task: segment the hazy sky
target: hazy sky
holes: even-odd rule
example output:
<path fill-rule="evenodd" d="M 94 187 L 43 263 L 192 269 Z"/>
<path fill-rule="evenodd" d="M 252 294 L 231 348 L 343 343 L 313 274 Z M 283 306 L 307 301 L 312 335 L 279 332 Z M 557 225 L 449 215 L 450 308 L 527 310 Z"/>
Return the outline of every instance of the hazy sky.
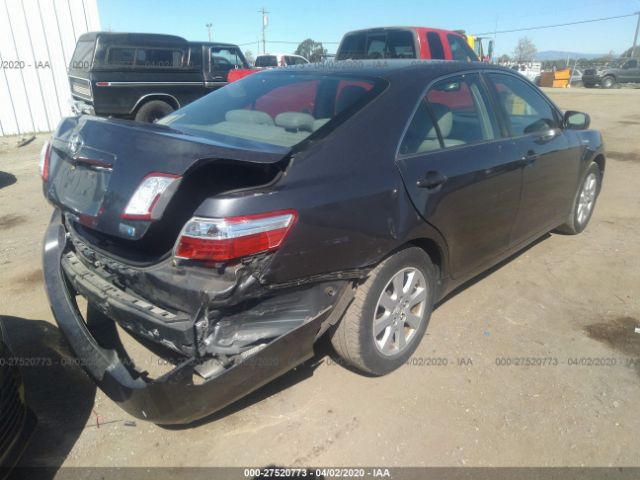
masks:
<path fill-rule="evenodd" d="M 323 41 L 330 52 L 334 52 L 342 35 L 349 30 L 377 26 L 404 25 L 429 26 L 451 29 L 464 29 L 469 33 L 480 33 L 562 23 L 628 14 L 640 11 L 640 0 L 406 0 L 258 0 L 98 0 L 102 28 L 117 31 L 166 33 L 179 35 L 191 40 L 207 40 L 206 23 L 212 23 L 212 40 L 241 44 L 243 49 L 256 53 L 258 41 L 261 37 L 261 15 L 257 12 L 263 6 L 270 12 L 267 33 L 267 51 L 289 52 L 294 50 L 297 44 L 306 38 Z M 632 45 L 637 16 L 608 21 L 525 32 L 498 34 L 496 38 L 496 54 L 511 53 L 518 39 L 525 35 L 532 39 L 539 51 L 554 50 L 588 53 L 605 53 L 611 50 L 619 54 Z"/>

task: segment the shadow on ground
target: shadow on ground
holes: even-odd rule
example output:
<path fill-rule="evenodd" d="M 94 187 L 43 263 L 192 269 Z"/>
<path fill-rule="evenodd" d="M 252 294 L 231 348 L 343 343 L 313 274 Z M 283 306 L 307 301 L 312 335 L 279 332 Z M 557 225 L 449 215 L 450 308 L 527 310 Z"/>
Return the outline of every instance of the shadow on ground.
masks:
<path fill-rule="evenodd" d="M 294 369 L 277 378 L 264 386 L 211 415 L 193 423 L 185 425 L 168 425 L 162 427 L 171 430 L 180 430 L 193 428 L 219 420 L 258 403 L 311 377 L 316 369 L 326 360 L 340 365 L 356 374 L 375 377 L 355 369 L 338 357 L 329 340 L 329 335 L 325 334 L 314 344 L 314 356 Z M 549 233 L 542 236 L 527 246 L 453 290 L 437 303 L 434 309 L 451 299 L 468 288 L 494 273 L 525 253 L 553 235 Z"/>
<path fill-rule="evenodd" d="M 31 320 L 10 316 L 0 316 L 0 320 L 5 327 L 7 342 L 10 346 L 14 356 L 20 359 L 22 365 L 28 365 L 21 368 L 26 393 L 27 403 L 37 416 L 37 425 L 20 461 L 10 478 L 52 478 L 71 450 L 84 428 L 91 414 L 94 402 L 96 388 L 94 384 L 84 372 L 75 362 L 60 331 L 50 323 L 40 320 Z"/>
<path fill-rule="evenodd" d="M 0 189 L 8 186 L 12 185 L 17 182 L 17 179 L 13 174 L 1 171 L 0 172 Z"/>

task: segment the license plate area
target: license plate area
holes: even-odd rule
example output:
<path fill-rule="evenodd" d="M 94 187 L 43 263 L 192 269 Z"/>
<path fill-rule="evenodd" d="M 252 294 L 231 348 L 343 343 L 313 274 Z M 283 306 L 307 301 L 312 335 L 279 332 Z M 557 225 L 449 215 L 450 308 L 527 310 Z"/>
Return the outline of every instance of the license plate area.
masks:
<path fill-rule="evenodd" d="M 52 180 L 51 190 L 58 202 L 65 207 L 77 213 L 93 216 L 97 216 L 109 182 L 111 171 L 106 169 L 97 168 L 81 164 L 76 164 L 63 159 Z"/>

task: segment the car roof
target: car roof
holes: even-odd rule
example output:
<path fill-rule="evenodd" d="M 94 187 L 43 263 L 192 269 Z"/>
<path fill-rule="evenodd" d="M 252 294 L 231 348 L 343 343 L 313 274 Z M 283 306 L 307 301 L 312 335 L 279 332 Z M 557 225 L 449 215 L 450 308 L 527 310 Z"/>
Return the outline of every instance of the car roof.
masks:
<path fill-rule="evenodd" d="M 383 31 L 390 30 L 410 30 L 418 32 L 430 32 L 449 33 L 453 33 L 462 36 L 460 32 L 457 32 L 453 30 L 442 29 L 430 27 L 421 26 L 386 26 L 384 27 L 374 27 L 355 30 L 347 32 L 345 36 L 352 34 L 367 32 Z"/>
<path fill-rule="evenodd" d="M 297 72 L 305 74 L 341 74 L 353 76 L 364 76 L 381 78 L 391 81 L 394 77 L 415 74 L 434 78 L 444 75 L 467 71 L 498 70 L 513 73 L 510 69 L 491 64 L 479 62 L 470 62 L 443 60 L 399 59 L 381 59 L 379 60 L 353 60 L 331 61 L 320 63 L 311 63 L 303 65 L 281 67 L 267 71 L 264 73 L 283 72 L 288 73 Z"/>
<path fill-rule="evenodd" d="M 96 31 L 94 32 L 88 32 L 81 35 L 77 40 L 95 40 L 97 37 L 131 41 L 134 42 L 144 42 L 153 41 L 166 42 L 185 43 L 188 41 L 182 37 L 173 35 L 150 33 L 120 32 Z"/>

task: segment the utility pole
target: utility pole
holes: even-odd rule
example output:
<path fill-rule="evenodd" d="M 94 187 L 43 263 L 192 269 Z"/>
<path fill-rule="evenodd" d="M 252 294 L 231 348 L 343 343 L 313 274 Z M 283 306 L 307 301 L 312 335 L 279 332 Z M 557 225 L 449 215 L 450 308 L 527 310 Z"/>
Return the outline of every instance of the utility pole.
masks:
<path fill-rule="evenodd" d="M 210 43 L 212 40 L 211 32 L 212 24 L 213 23 L 207 23 L 206 26 L 208 30 L 208 39 Z"/>
<path fill-rule="evenodd" d="M 640 28 L 640 11 L 636 12 L 638 19 L 632 48 L 630 57 L 634 57 L 635 55 L 637 42 L 639 34 Z"/>
<path fill-rule="evenodd" d="M 262 38 L 263 54 L 267 53 L 266 52 L 266 28 L 268 24 L 268 14 L 271 12 L 266 11 L 264 7 L 261 7 L 263 8 L 257 12 L 262 14 Z"/>

